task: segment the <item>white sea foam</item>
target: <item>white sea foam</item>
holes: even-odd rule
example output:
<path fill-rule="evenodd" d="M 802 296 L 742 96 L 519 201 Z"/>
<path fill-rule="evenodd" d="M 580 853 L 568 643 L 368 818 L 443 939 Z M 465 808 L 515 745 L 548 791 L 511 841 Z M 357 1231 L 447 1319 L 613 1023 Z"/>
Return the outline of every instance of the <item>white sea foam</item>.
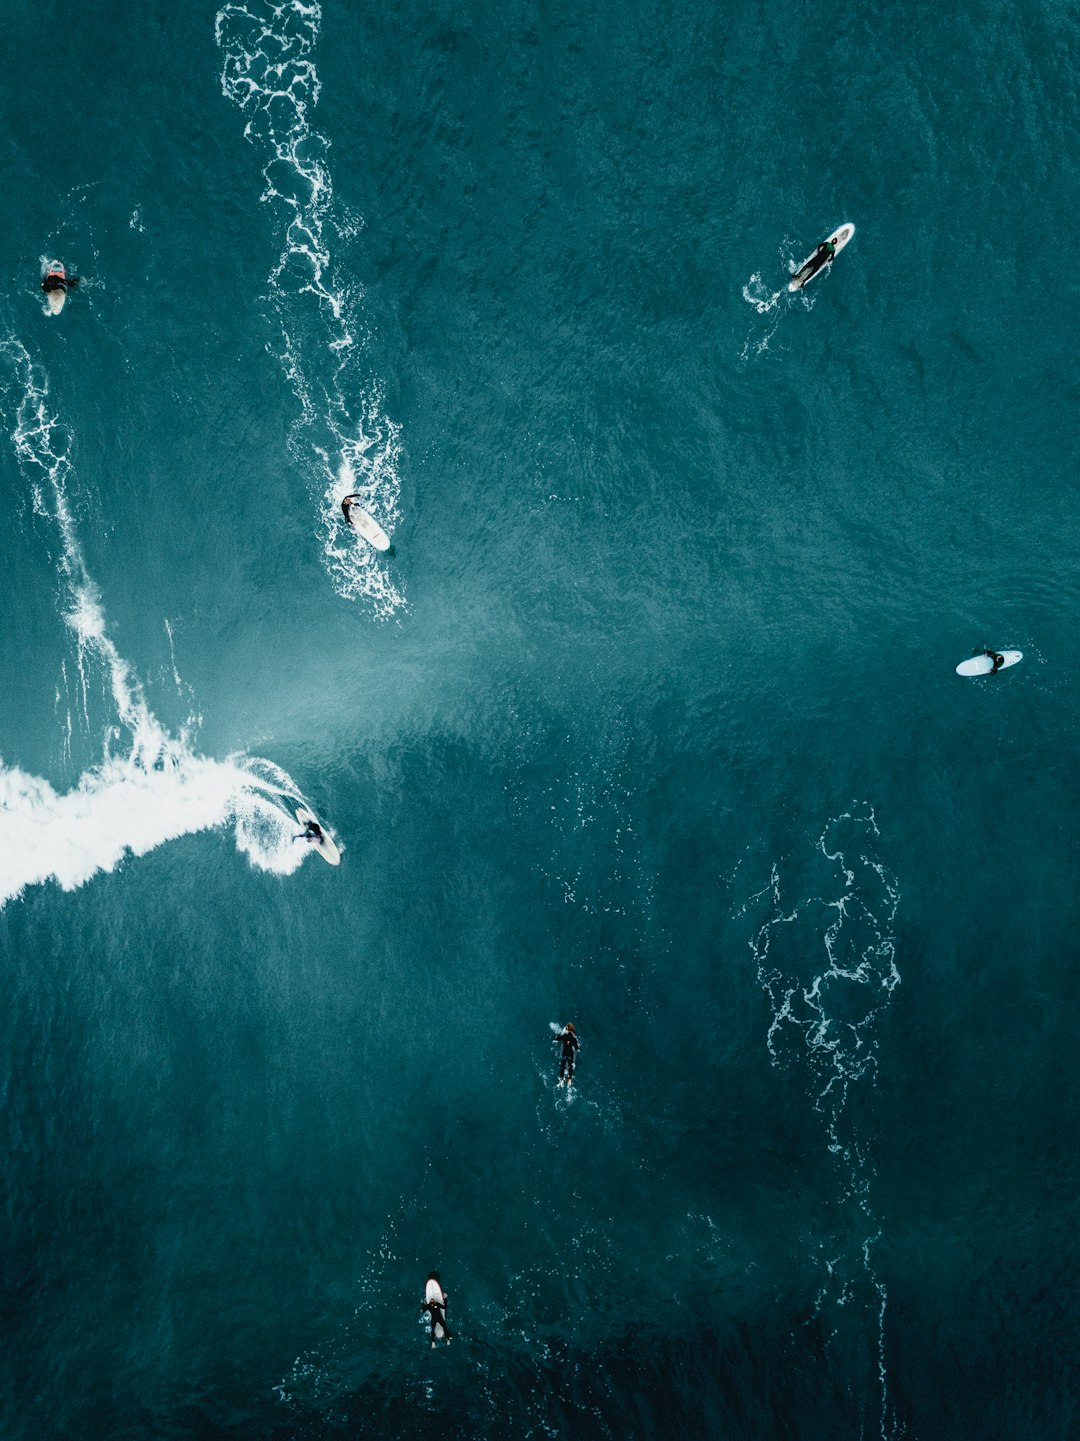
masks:
<path fill-rule="evenodd" d="M 742 288 L 743 300 L 754 308 L 761 322 L 754 322 L 747 336 L 739 358 L 745 362 L 768 351 L 783 317 L 789 306 L 781 303 L 787 298 L 804 310 L 811 309 L 815 301 L 805 288 L 791 295 L 786 283 L 777 291 L 773 293 L 765 283 L 760 273 L 756 271 Z M 786 236 L 780 247 L 781 262 L 786 264 L 790 278 L 799 266 L 791 252 L 791 242 Z"/>
<path fill-rule="evenodd" d="M 400 428 L 385 414 L 382 386 L 366 366 L 360 286 L 338 276 L 331 255 L 332 235 L 349 239 L 358 229 L 355 217 L 339 216 L 334 208 L 332 179 L 327 159 L 331 143 L 310 122 L 321 86 L 314 59 L 321 21 L 321 6 L 294 0 L 249 0 L 225 5 L 216 16 L 215 35 L 223 56 L 222 91 L 245 116 L 244 135 L 265 154 L 263 202 L 281 219 L 284 246 L 269 276 L 270 296 L 281 327 L 280 359 L 302 410 L 289 437 L 290 450 L 308 479 L 313 502 L 318 506 L 318 533 L 325 565 L 336 591 L 345 598 L 363 598 L 378 616 L 389 616 L 406 603 L 384 560 L 343 523 L 339 502 L 350 489 L 362 494 L 362 504 L 391 536 L 399 520 Z"/>
<path fill-rule="evenodd" d="M 743 299 L 755 309 L 764 324 L 752 326 L 747 335 L 740 357 L 745 362 L 753 355 L 760 355 L 769 349 L 771 341 L 780 323 L 783 312 L 780 304 L 786 293 L 786 286 L 776 292 L 771 292 L 764 283 L 760 274 L 756 272 L 742 289 Z"/>
<path fill-rule="evenodd" d="M 832 1318 L 834 1344 L 844 1340 L 855 1354 L 862 1345 L 867 1311 L 875 1318 L 876 1346 L 867 1361 L 879 1396 L 877 1423 L 883 1441 L 897 1432 L 891 1416 L 885 1359 L 886 1288 L 873 1263 L 873 1252 L 882 1232 L 872 1208 L 873 1151 L 848 1108 L 858 1089 L 876 1084 L 879 1051 L 878 1028 L 901 977 L 896 964 L 895 920 L 900 897 L 896 879 L 875 854 L 881 837 L 872 807 L 864 802 L 829 820 L 814 847 L 814 891 L 787 898 L 780 865 L 773 864 L 770 883 L 737 912 L 751 916 L 764 904 L 768 915 L 749 942 L 759 982 L 772 1010 L 766 1045 L 774 1068 L 805 1076 L 810 1102 L 824 1120 L 826 1143 L 841 1182 L 836 1226 L 819 1250 L 824 1279 L 815 1302 L 818 1313 Z"/>
<path fill-rule="evenodd" d="M 260 869 L 286 874 L 299 867 L 309 849 L 294 842 L 298 826 L 284 804 L 303 799 L 288 775 L 266 760 L 242 757 L 219 761 L 196 754 L 193 745 L 195 720 L 174 736 L 152 714 L 139 681 L 110 638 L 99 593 L 89 573 L 79 542 L 68 491 L 72 476 L 67 434 L 48 404 L 48 379 L 20 342 L 11 337 L 0 344 L 7 371 L 5 392 L 12 402 L 12 438 L 20 469 L 31 488 L 36 513 L 49 520 L 59 538 L 58 568 L 61 599 L 75 657 L 75 706 L 70 702 L 68 666 L 61 664 L 62 686 L 57 687 L 58 712 L 69 698 L 61 725 L 65 758 L 70 755 L 73 725 L 90 729 L 90 696 L 100 690 L 109 710 L 101 760 L 84 772 L 71 790 L 59 793 L 49 781 L 0 762 L 0 906 L 30 885 L 54 880 L 65 890 L 75 889 L 100 872 L 113 870 L 127 853 L 142 856 L 175 836 L 232 825 L 237 847 Z"/>

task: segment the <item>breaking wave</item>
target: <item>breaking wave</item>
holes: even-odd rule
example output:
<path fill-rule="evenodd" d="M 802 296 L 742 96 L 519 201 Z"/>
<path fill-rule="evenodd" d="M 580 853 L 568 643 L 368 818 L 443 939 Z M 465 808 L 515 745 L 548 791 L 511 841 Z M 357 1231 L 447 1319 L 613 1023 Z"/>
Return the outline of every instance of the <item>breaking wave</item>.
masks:
<path fill-rule="evenodd" d="M 69 703 L 62 725 L 68 755 L 73 725 L 90 729 L 90 690 L 100 684 L 109 711 L 100 760 L 83 772 L 72 790 L 58 792 L 49 781 L 0 761 L 0 907 L 30 885 L 52 881 L 72 891 L 100 872 L 113 870 L 127 854 L 139 856 L 180 835 L 232 825 L 236 846 L 257 868 L 282 874 L 296 870 L 308 852 L 294 841 L 298 827 L 283 803 L 303 799 L 298 788 L 286 773 L 265 759 L 240 757 L 219 761 L 198 754 L 194 748 L 195 719 L 174 735 L 151 712 L 139 681 L 110 638 L 98 588 L 89 574 L 76 530 L 69 490 L 72 480 L 69 437 L 48 403 L 48 378 L 16 338 L 0 342 L 6 366 L 5 393 L 11 402 L 11 437 L 21 473 L 30 486 L 35 512 L 48 521 L 61 542 L 57 562 L 63 618 L 75 653 L 70 690 L 67 664 L 63 665 L 63 684 Z"/>

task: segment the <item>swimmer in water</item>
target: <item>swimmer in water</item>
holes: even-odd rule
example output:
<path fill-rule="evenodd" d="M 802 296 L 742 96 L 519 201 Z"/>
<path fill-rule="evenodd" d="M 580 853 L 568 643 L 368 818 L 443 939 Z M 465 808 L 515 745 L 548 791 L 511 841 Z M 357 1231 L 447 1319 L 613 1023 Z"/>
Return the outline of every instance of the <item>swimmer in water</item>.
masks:
<path fill-rule="evenodd" d="M 425 1295 L 422 1311 L 429 1316 L 431 1331 L 431 1344 L 434 1349 L 438 1340 L 443 1339 L 448 1345 L 452 1339 L 446 1323 L 446 1311 L 447 1295 L 442 1288 L 440 1275 L 436 1270 L 428 1275 L 425 1287 Z"/>
<path fill-rule="evenodd" d="M 569 1022 L 553 1036 L 553 1041 L 561 1045 L 559 1077 L 558 1085 L 572 1086 L 577 1053 L 581 1047 L 573 1022 Z"/>

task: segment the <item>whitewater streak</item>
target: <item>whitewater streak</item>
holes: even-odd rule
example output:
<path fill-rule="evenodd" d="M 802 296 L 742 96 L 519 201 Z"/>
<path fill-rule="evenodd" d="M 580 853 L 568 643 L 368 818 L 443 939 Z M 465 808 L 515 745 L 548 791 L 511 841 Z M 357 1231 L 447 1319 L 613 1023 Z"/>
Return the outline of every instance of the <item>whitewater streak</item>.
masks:
<path fill-rule="evenodd" d="M 850 1383 L 867 1362 L 878 1397 L 878 1432 L 883 1441 L 890 1441 L 901 1429 L 891 1416 L 885 1356 L 886 1288 L 872 1261 L 882 1231 L 872 1209 L 873 1158 L 848 1108 L 858 1087 L 875 1084 L 878 1067 L 878 1024 L 901 980 L 896 964 L 895 920 L 899 902 L 897 879 L 874 854 L 880 835 L 872 806 L 861 802 L 828 822 L 817 841 L 811 862 L 823 870 L 821 890 L 793 903 L 783 899 L 780 868 L 774 864 L 769 884 L 736 913 L 749 916 L 764 901 L 770 912 L 749 942 L 758 980 L 769 1001 L 772 1014 L 766 1040 L 771 1062 L 778 1070 L 806 1070 L 810 1100 L 825 1123 L 827 1147 L 838 1168 L 841 1185 L 834 1232 L 819 1252 L 825 1275 L 815 1303 L 818 1314 L 832 1316 L 832 1346 L 845 1350 Z M 866 1356 L 863 1315 L 873 1316 L 876 1339 L 872 1356 Z"/>
<path fill-rule="evenodd" d="M 284 247 L 269 277 L 270 294 L 283 334 L 279 357 L 302 410 L 289 435 L 289 448 L 300 467 L 310 474 L 317 501 L 324 562 L 336 590 L 343 598 L 365 598 L 378 616 L 389 616 L 406 603 L 377 554 L 342 523 L 340 501 L 351 491 L 391 535 L 399 519 L 399 427 L 384 413 L 381 383 L 364 365 L 364 348 L 356 343 L 360 290 L 335 279 L 330 250 L 330 231 L 349 238 L 359 230 L 359 223 L 334 216 L 332 177 L 325 157 L 331 143 L 308 120 L 319 98 L 320 82 L 313 57 L 322 20 L 320 4 L 289 0 L 226 4 L 216 16 L 215 36 L 224 57 L 222 92 L 245 115 L 244 137 L 265 150 L 263 201 L 277 211 L 284 225 Z"/>
<path fill-rule="evenodd" d="M 194 720 L 176 736 L 166 731 L 149 709 L 141 685 L 109 637 L 99 593 L 87 569 L 67 495 L 72 472 L 67 434 L 48 406 L 48 379 L 18 339 L 0 341 L 0 354 L 15 376 L 5 375 L 5 395 L 15 394 L 12 437 L 19 468 L 31 487 L 35 511 L 54 525 L 61 543 L 58 564 L 63 613 L 75 647 L 80 722 L 90 727 L 88 696 L 92 677 L 101 681 L 112 712 L 104 734 L 102 759 L 83 773 L 72 790 L 60 793 L 46 780 L 0 762 L 0 908 L 30 885 L 52 880 L 72 891 L 100 872 L 114 870 L 127 852 L 140 857 L 173 837 L 232 824 L 237 846 L 257 868 L 284 874 L 296 870 L 309 850 L 295 842 L 297 825 L 282 803 L 303 799 L 293 780 L 272 763 L 258 758 L 233 757 L 223 762 L 198 755 L 192 747 Z M 72 715 L 70 706 L 65 723 L 64 751 L 69 754 Z"/>

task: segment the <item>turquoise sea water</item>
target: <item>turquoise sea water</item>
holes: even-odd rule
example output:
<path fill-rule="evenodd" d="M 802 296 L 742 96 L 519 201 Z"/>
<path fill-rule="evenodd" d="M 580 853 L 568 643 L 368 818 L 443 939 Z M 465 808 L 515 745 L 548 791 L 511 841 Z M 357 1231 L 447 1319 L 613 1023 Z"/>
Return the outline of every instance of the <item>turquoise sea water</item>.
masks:
<path fill-rule="evenodd" d="M 562 1437 L 1065 1438 L 1076 1428 L 1077 1286 L 1077 740 L 1071 657 L 1080 613 L 1075 245 L 1080 19 L 1064 4 L 655 6 L 150 4 L 139 10 L 6 7 L 5 52 L 19 58 L 1 102 L 7 224 L 0 303 L 0 547 L 6 575 L 0 658 L 0 1141 L 3 1181 L 1 1429 L 10 1438 Z M 787 269 L 844 219 L 857 233 L 830 273 L 789 296 Z M 456 1342 L 432 1352 L 418 1313 L 424 1278 L 441 1269 Z M 394 538 L 379 557 L 338 525 L 338 500 L 354 489 Z M 291 806 L 319 813 L 344 850 L 336 871 L 297 844 Z M 1023 649 L 1024 664 L 988 681 L 961 681 L 954 665 L 985 644 Z M 573 1018 L 583 1041 L 577 1087 L 558 1092 L 550 1026 Z M 57 319 L 45 314 L 39 276 L 54 256 L 85 278 Z"/>

